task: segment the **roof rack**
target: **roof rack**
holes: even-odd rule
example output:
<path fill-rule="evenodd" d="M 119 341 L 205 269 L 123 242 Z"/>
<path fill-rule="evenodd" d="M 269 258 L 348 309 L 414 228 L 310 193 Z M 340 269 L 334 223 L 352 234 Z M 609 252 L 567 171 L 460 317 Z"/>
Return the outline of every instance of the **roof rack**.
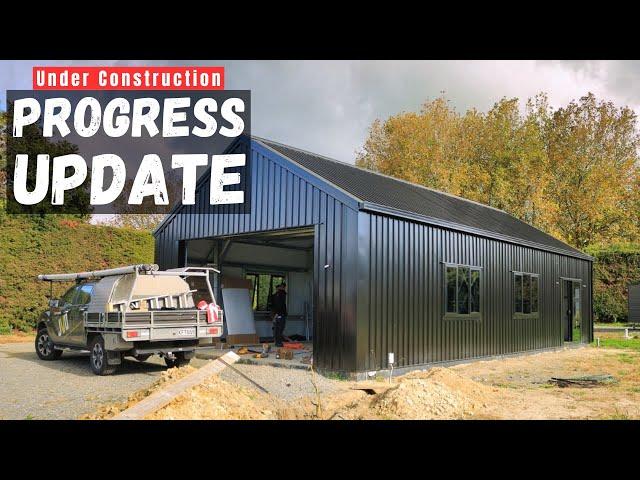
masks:
<path fill-rule="evenodd" d="M 138 265 L 133 265 L 109 269 L 83 272 L 59 274 L 54 274 L 38 275 L 38 280 L 53 282 L 58 281 L 62 282 L 69 281 L 74 281 L 86 279 L 93 279 L 126 274 L 131 273 L 151 273 L 159 270 L 159 266 L 156 264 L 136 264 Z"/>

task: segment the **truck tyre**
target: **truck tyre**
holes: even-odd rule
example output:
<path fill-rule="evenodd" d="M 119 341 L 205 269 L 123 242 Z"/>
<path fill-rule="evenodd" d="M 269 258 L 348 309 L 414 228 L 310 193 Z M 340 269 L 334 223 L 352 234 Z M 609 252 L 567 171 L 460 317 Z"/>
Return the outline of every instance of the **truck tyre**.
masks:
<path fill-rule="evenodd" d="M 49 361 L 58 359 L 62 354 L 62 350 L 56 350 L 53 342 L 50 337 L 46 328 L 42 328 L 38 330 L 35 341 L 35 349 L 38 356 L 41 360 Z"/>
<path fill-rule="evenodd" d="M 185 358 L 185 352 L 175 352 L 175 359 L 171 359 L 165 356 L 164 359 L 166 364 L 168 368 L 179 367 L 185 366 L 189 364 L 192 358 Z"/>
<path fill-rule="evenodd" d="M 107 352 L 104 345 L 104 338 L 100 335 L 96 335 L 91 341 L 89 346 L 90 354 L 89 358 L 91 369 L 94 374 L 103 376 L 112 374 L 117 370 L 117 365 L 109 365 L 107 361 Z"/>

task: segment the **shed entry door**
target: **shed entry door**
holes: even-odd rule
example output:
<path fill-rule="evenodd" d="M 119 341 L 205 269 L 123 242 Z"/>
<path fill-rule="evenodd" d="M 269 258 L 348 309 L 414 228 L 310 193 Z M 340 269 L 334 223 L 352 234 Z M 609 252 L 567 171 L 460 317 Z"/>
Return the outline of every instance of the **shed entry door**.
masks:
<path fill-rule="evenodd" d="M 569 342 L 581 342 L 582 338 L 582 322 L 581 299 L 581 280 L 572 280 L 562 279 L 562 314 L 564 333 L 564 341 Z"/>

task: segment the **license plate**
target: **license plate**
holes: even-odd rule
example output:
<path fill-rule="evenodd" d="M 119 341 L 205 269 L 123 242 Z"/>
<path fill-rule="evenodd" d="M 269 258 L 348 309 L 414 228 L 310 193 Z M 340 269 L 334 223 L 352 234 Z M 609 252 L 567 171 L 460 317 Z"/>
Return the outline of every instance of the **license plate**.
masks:
<path fill-rule="evenodd" d="M 187 337 L 192 337 L 196 335 L 196 331 L 195 327 L 193 328 L 188 328 L 178 329 L 174 331 L 176 336 Z"/>

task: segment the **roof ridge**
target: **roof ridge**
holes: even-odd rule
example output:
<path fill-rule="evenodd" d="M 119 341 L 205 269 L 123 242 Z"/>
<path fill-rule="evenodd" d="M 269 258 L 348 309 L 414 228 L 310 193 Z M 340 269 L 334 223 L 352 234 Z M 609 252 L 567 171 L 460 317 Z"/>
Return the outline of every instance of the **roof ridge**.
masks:
<path fill-rule="evenodd" d="M 304 153 L 356 169 L 360 170 L 389 179 L 440 194 L 441 194 L 483 207 L 487 208 L 509 215 L 522 222 L 523 221 L 509 213 L 499 208 L 484 204 L 480 202 L 469 199 L 440 190 L 415 183 L 363 167 L 336 159 L 287 144 L 262 137 L 255 136 L 251 136 L 260 141 L 274 144 Z"/>

